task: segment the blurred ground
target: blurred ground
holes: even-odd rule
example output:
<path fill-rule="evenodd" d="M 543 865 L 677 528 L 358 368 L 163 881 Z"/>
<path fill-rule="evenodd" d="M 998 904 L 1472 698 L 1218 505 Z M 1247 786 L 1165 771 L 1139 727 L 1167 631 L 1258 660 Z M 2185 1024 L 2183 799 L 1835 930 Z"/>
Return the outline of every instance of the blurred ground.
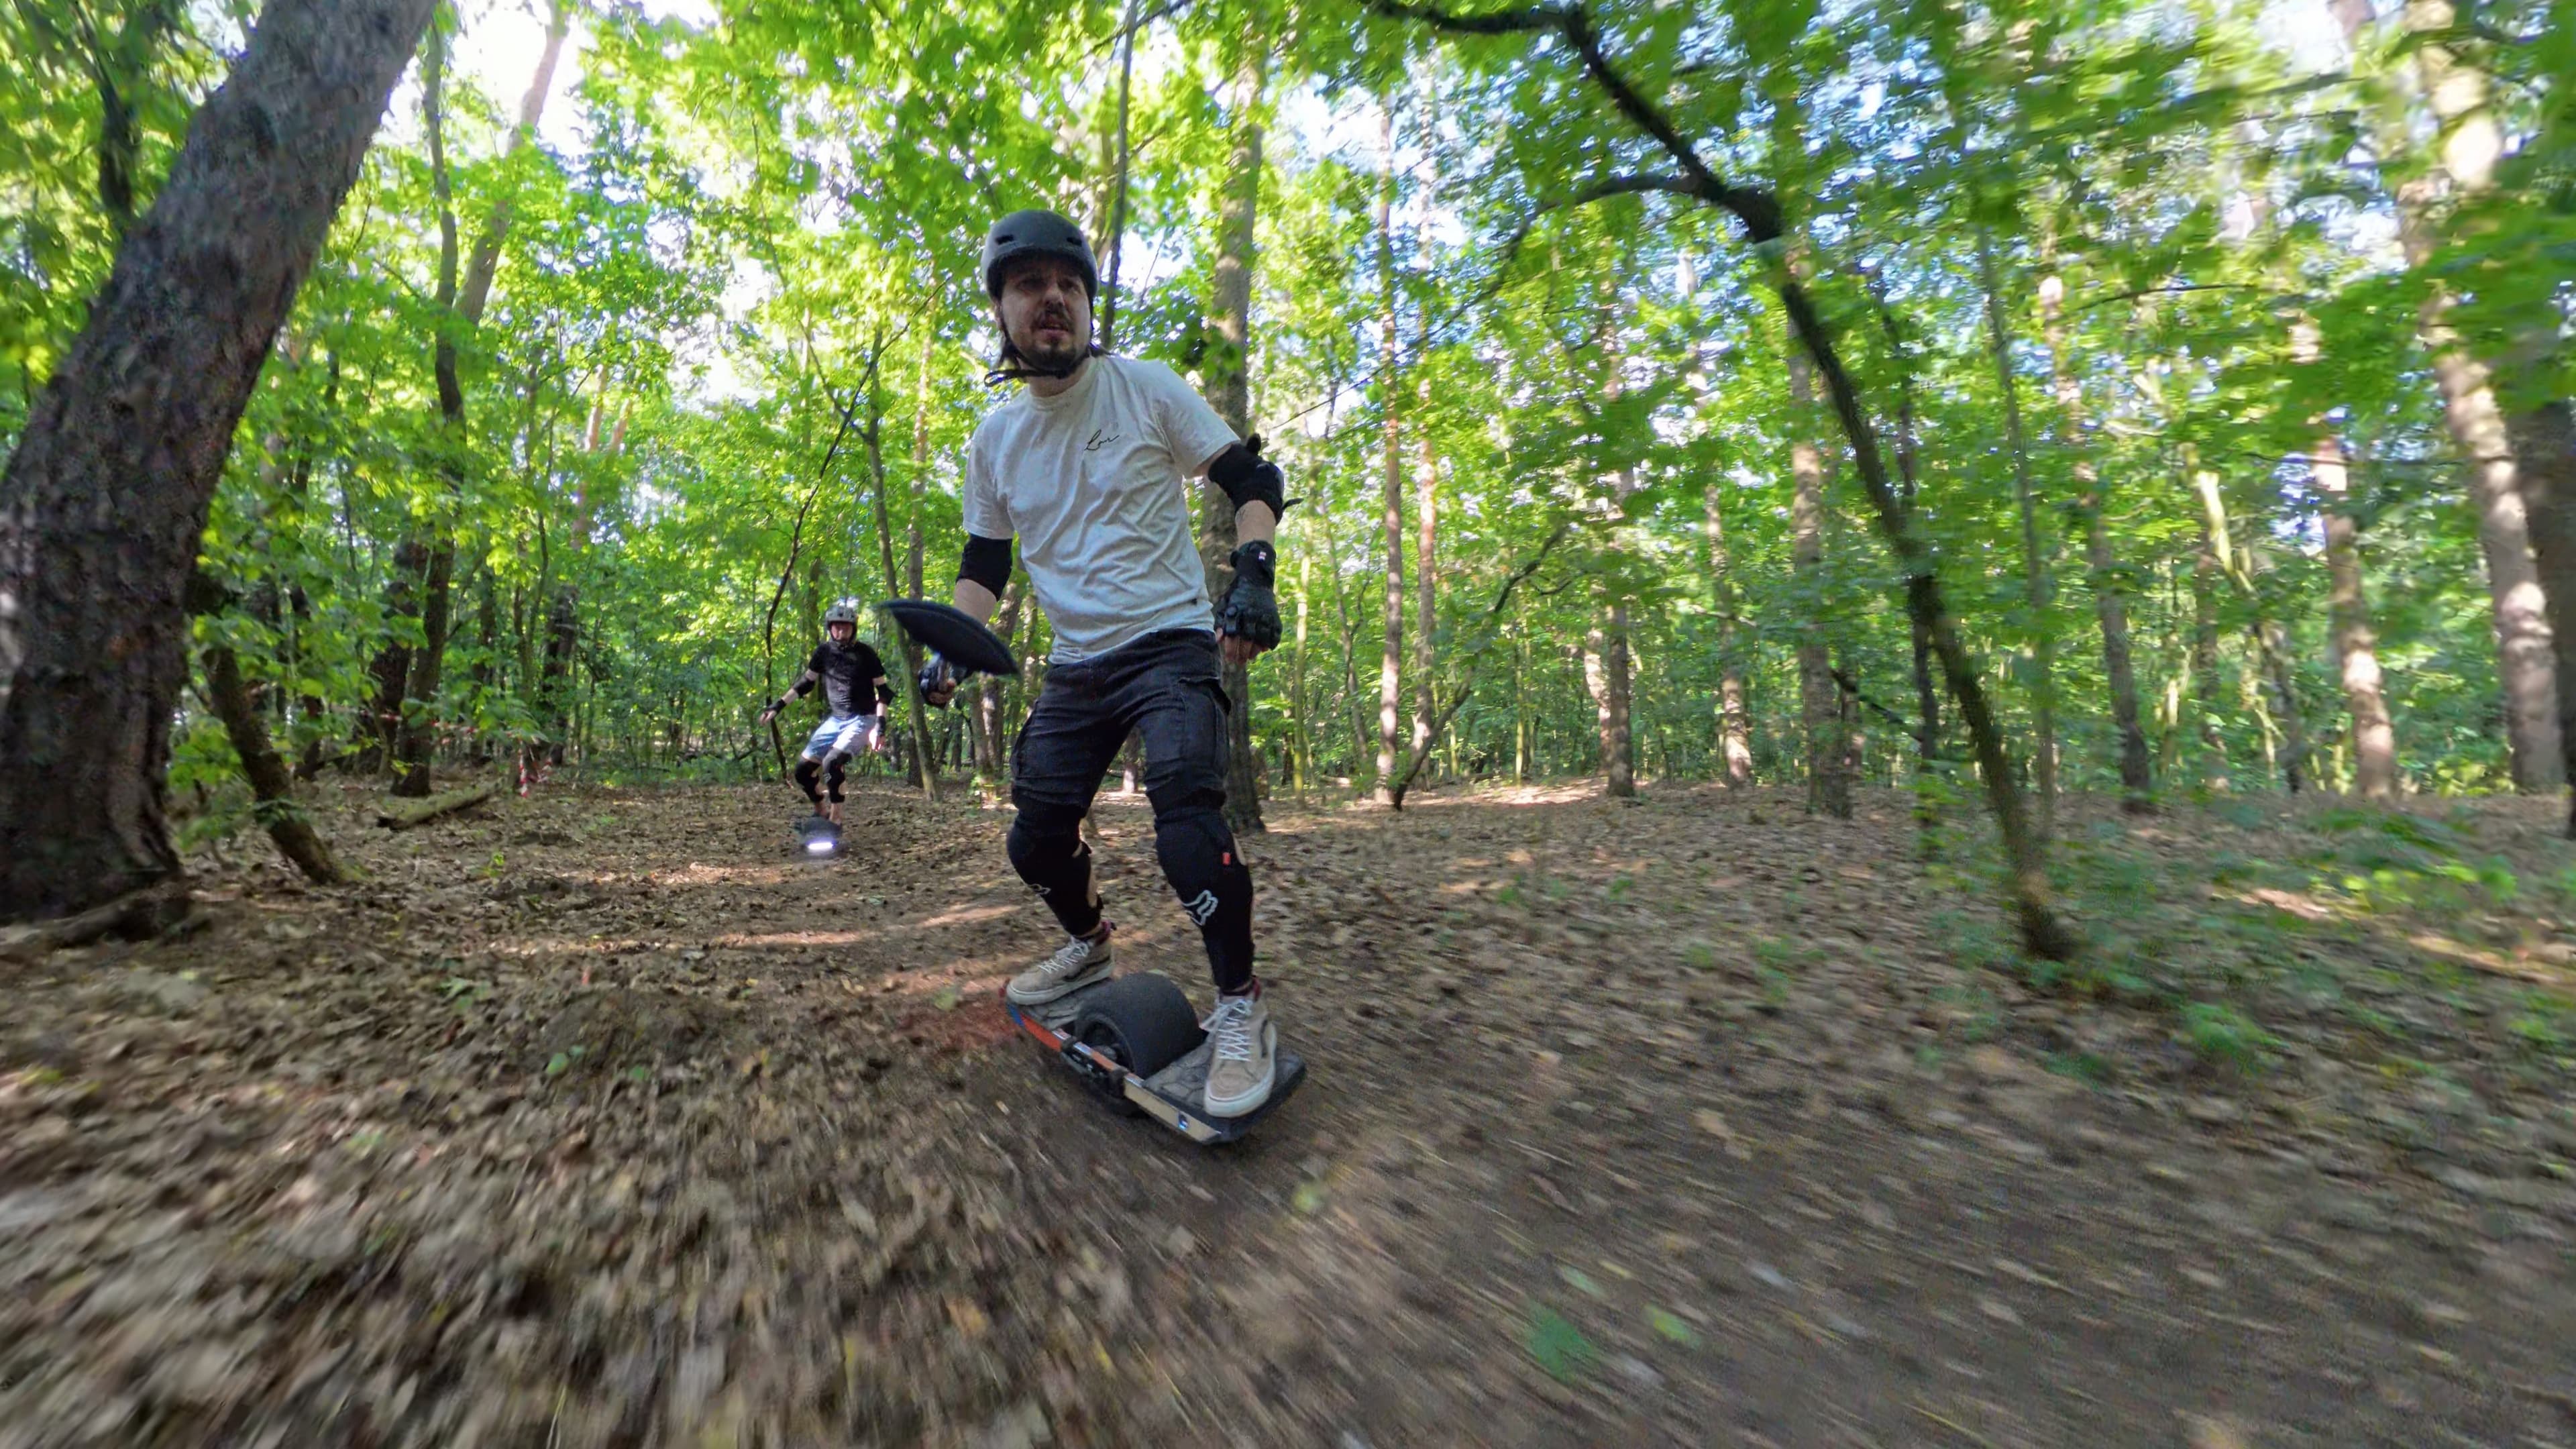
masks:
<path fill-rule="evenodd" d="M 2100 944 L 2080 973 L 2030 967 L 2001 943 L 1973 839 L 1923 860 L 1903 797 L 1870 795 L 1857 823 L 1810 822 L 1789 793 L 1665 787 L 1618 806 L 1584 786 L 1428 796 L 1402 814 L 1272 803 L 1273 832 L 1249 843 L 1274 1004 L 1315 1075 L 1253 1138 L 1215 1152 L 1101 1109 L 1005 1026 L 993 993 L 1055 940 L 1003 856 L 1007 813 L 871 787 L 853 804 L 853 855 L 822 866 L 793 860 L 783 789 L 559 790 L 395 837 L 364 827 L 357 793 L 322 807 L 324 829 L 369 883 L 309 891 L 246 841 L 204 867 L 201 929 L 0 966 L 0 1445 L 1042 1445 L 2576 1445 L 2576 1128 L 2568 958 L 2576 883 L 2548 801 L 2383 814 L 2275 801 L 2186 806 L 2138 827 L 2074 801 L 2059 822 L 2079 916 Z M 1110 798 L 1102 857 L 1123 970 L 1161 969 L 1207 1000 L 1196 936 L 1158 880 L 1144 802 Z"/>

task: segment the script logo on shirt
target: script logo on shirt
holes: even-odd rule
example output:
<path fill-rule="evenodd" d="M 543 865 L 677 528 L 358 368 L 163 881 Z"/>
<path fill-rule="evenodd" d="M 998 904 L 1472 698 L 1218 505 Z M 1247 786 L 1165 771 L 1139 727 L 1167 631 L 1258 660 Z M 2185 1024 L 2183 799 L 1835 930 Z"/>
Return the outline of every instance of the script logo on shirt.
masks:
<path fill-rule="evenodd" d="M 1096 428 L 1083 447 L 1085 452 L 1096 452 L 1106 445 L 1120 440 L 1124 435 L 1111 434 L 1104 437 L 1100 429 Z"/>

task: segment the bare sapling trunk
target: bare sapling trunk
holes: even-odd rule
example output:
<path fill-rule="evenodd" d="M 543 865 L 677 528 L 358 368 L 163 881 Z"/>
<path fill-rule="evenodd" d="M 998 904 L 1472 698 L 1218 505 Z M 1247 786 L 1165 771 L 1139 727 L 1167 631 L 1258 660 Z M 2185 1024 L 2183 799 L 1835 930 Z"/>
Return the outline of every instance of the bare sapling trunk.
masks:
<path fill-rule="evenodd" d="M 870 469 L 875 517 L 887 590 L 892 595 L 898 586 L 883 448 L 883 408 L 879 389 L 882 357 L 889 340 L 881 334 L 872 340 L 864 381 L 866 416 L 863 437 Z M 893 630 L 903 661 L 904 678 L 900 687 L 906 699 L 912 728 L 911 759 L 923 792 L 934 803 L 942 797 L 927 704 L 920 692 L 918 677 L 922 662 L 919 646 L 902 629 Z"/>
<path fill-rule="evenodd" d="M 154 203 L 126 236 L 83 330 L 34 404 L 0 483 L 0 919 L 74 913 L 180 873 L 162 810 L 170 725 L 189 665 L 183 595 L 233 435 L 281 325 L 357 172 L 396 78 L 430 17 L 431 0 L 272 0 L 229 77 L 199 111 Z"/>
<path fill-rule="evenodd" d="M 2012 362 L 2012 338 L 2006 321 L 1990 234 L 1978 232 L 1978 255 L 1991 360 L 1996 371 L 2022 534 L 2025 599 L 2031 615 L 2029 678 L 2034 734 L 2033 770 L 2037 794 L 2035 825 L 2043 837 L 2052 834 L 2058 788 L 2055 725 L 2053 582 L 2038 526 L 2036 492 L 2018 398 L 2018 378 Z"/>
<path fill-rule="evenodd" d="M 1724 782 L 1732 789 L 1752 784 L 1752 760 L 1749 742 L 1749 725 L 1739 648 L 1738 604 L 1726 545 L 1719 484 L 1713 479 L 1706 484 L 1704 499 L 1710 570 L 1719 635 L 1720 671 L 1717 723 Z"/>
<path fill-rule="evenodd" d="M 2068 364 L 2061 317 L 2064 285 L 2059 275 L 2044 276 L 2038 289 L 2064 447 L 2086 527 L 2088 581 L 2092 589 L 2119 748 L 2118 767 L 2125 813 L 2150 814 L 2155 808 L 2151 757 L 2143 728 L 2133 660 L 2125 590 L 2107 529 L 2104 488 L 2087 439 L 2081 389 Z"/>
<path fill-rule="evenodd" d="M 1852 814 L 1840 720 L 1841 707 L 1824 620 L 1826 605 L 1823 586 L 1825 474 L 1822 452 L 1811 436 L 1814 402 L 1809 359 L 1793 351 L 1786 361 L 1795 420 L 1791 454 L 1793 480 L 1792 523 L 1792 562 L 1801 613 L 1797 653 L 1808 782 L 1807 809 L 1845 820 Z"/>
<path fill-rule="evenodd" d="M 443 38 L 433 31 L 424 69 L 424 114 L 440 233 L 437 302 L 449 325 L 440 326 L 433 344 L 433 369 L 441 426 L 437 469 L 443 480 L 443 497 L 431 521 L 420 601 L 421 646 L 411 654 L 405 679 L 398 755 L 405 772 L 393 793 L 410 798 L 426 797 L 432 789 L 431 757 L 436 738 L 436 713 L 452 609 L 450 594 L 457 542 L 452 511 L 462 497 L 467 425 L 458 354 L 459 335 L 478 327 L 487 307 L 512 213 L 506 196 L 492 205 L 459 282 L 458 231 L 443 140 L 440 87 L 445 49 Z M 532 142 L 548 96 L 569 25 L 568 0 L 556 0 L 539 59 L 506 154 L 513 154 Z"/>
<path fill-rule="evenodd" d="M 2397 786 L 2393 729 L 2384 695 L 2375 637 L 2366 602 L 2356 526 L 2349 505 L 2348 467 L 2338 438 L 2328 432 L 2315 442 L 2312 480 L 2325 507 L 2325 549 L 2330 579 L 2330 614 L 2352 733 L 2356 792 L 2367 799 L 2382 801 L 2394 798 Z"/>
<path fill-rule="evenodd" d="M 1396 406 L 1398 353 L 1395 280 L 1391 227 L 1392 204 L 1396 187 L 1392 108 L 1385 111 L 1382 138 L 1386 167 L 1380 190 L 1378 213 L 1378 268 L 1382 297 L 1381 328 L 1380 395 L 1384 416 L 1383 527 L 1385 538 L 1383 624 L 1377 764 L 1377 802 L 1393 806 L 1399 802 L 1393 788 L 1402 740 L 1401 656 L 1404 613 L 1401 430 Z"/>

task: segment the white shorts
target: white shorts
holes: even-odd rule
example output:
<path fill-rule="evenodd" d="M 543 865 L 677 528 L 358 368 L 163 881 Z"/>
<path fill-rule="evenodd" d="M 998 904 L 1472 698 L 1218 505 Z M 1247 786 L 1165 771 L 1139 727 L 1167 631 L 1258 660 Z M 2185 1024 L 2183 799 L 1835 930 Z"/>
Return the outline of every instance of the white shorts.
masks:
<path fill-rule="evenodd" d="M 827 717 L 812 733 L 802 752 L 802 758 L 819 761 L 834 749 L 853 756 L 864 751 L 868 737 L 878 724 L 878 715 L 842 716 Z"/>

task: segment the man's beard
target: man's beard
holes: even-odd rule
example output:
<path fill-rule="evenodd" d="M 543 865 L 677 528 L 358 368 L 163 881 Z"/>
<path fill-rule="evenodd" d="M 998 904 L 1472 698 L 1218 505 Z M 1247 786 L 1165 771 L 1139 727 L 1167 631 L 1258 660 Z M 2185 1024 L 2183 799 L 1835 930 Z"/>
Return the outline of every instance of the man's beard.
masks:
<path fill-rule="evenodd" d="M 1035 369 L 1050 371 L 1069 371 L 1088 353 L 1088 339 L 1082 336 L 1068 315 L 1052 315 L 1034 319 L 1027 329 L 1029 336 L 1024 340 L 1014 340 L 1014 347 L 1024 361 Z M 1059 326 L 1064 330 L 1052 339 L 1041 336 L 1040 328 L 1049 325 Z"/>

